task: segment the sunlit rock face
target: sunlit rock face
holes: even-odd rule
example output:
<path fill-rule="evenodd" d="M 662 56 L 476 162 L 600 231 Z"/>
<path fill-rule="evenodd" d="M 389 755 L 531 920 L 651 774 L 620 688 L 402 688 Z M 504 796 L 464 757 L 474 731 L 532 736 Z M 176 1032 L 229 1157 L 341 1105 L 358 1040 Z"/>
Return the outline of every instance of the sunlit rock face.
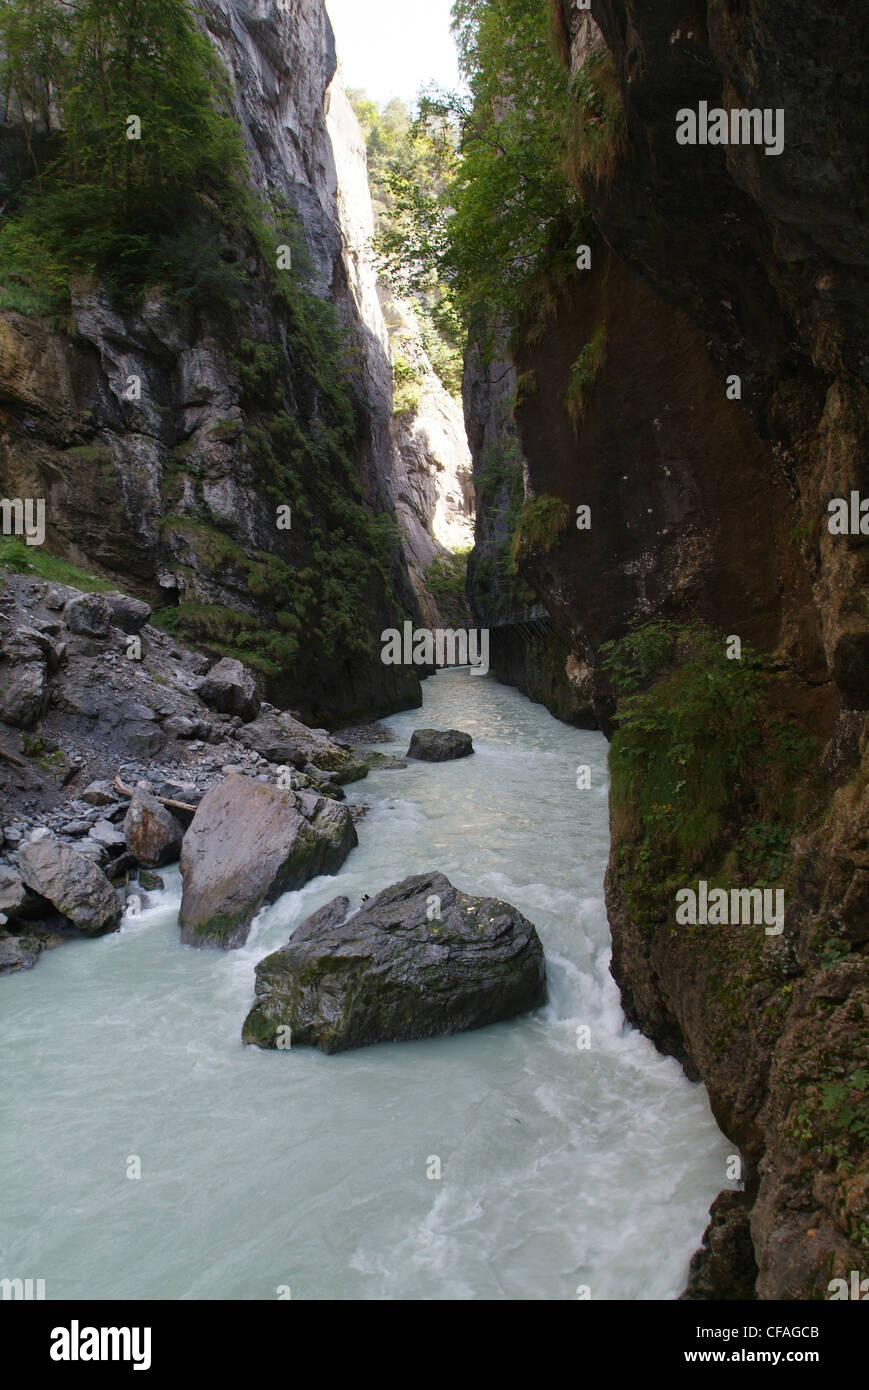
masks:
<path fill-rule="evenodd" d="M 405 300 L 387 298 L 384 307 L 393 345 L 416 373 L 418 382 L 413 408 L 396 413 L 393 422 L 394 460 L 393 483 L 397 516 L 402 527 L 412 575 L 423 609 L 437 626 L 439 620 L 436 605 L 425 586 L 426 571 L 436 558 L 450 552 L 469 550 L 473 546 L 475 498 L 472 477 L 472 464 L 461 404 L 444 388 L 425 350 L 420 325 L 412 304 Z"/>
<path fill-rule="evenodd" d="M 378 444 L 383 465 L 389 472 L 395 515 L 403 535 L 411 576 L 426 622 L 436 626 L 442 621 L 435 601 L 426 588 L 426 570 L 439 555 L 472 548 L 474 499 L 471 461 L 461 404 L 445 389 L 425 350 L 420 324 L 411 302 L 395 297 L 379 282 L 373 244 L 376 228 L 370 191 L 364 136 L 338 77 L 330 85 L 327 101 L 327 124 L 336 163 L 338 182 L 337 200 L 343 239 L 344 259 L 353 298 L 364 328 L 361 349 L 367 391 L 378 425 Z M 418 382 L 410 409 L 393 400 L 393 352 L 413 370 Z M 392 423 L 388 431 L 379 427 L 387 415 Z"/>

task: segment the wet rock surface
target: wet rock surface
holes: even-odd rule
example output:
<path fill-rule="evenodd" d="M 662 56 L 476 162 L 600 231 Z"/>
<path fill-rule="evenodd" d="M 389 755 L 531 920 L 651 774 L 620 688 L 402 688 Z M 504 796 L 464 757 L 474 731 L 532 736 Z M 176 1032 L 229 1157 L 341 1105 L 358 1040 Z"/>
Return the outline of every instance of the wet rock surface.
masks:
<path fill-rule="evenodd" d="M 0 913 L 8 919 L 0 928 L 28 946 L 6 943 L 7 969 L 23 969 L 35 963 L 47 940 L 55 945 L 79 935 L 73 917 L 25 884 L 19 860 L 34 831 L 44 829 L 107 881 L 124 885 L 137 874 L 178 860 L 184 833 L 205 795 L 235 771 L 260 786 L 321 798 L 332 805 L 345 797 L 341 784 L 367 775 L 367 764 L 346 745 L 267 703 L 256 704 L 257 718 L 246 725 L 240 715 L 206 707 L 197 689 L 213 662 L 148 623 L 149 605 L 120 593 L 89 595 L 74 588 L 23 575 L 6 574 L 0 605 L 0 699 L 9 677 L 36 666 L 41 687 L 31 729 L 0 719 Z M 236 661 L 218 675 L 230 702 L 248 698 L 256 685 L 252 674 Z M 74 632 L 67 621 L 70 613 L 77 628 L 87 624 L 89 633 Z M 364 808 L 341 812 L 353 822 Z M 316 817 L 325 834 L 327 812 Z"/>
<path fill-rule="evenodd" d="M 175 861 L 179 858 L 184 830 L 177 818 L 145 788 L 135 788 L 123 824 L 123 839 L 141 866 L 152 869 Z"/>
<path fill-rule="evenodd" d="M 454 888 L 442 873 L 419 874 L 386 889 L 349 917 L 349 899 L 339 896 L 302 923 L 287 945 L 258 964 L 256 975 L 256 1001 L 243 1027 L 243 1041 L 267 1048 L 313 1044 L 328 1053 L 384 1042 L 452 1034 L 510 1018 L 541 1006 L 547 997 L 544 952 L 534 927 L 514 907 L 494 899 L 472 897 Z"/>
<path fill-rule="evenodd" d="M 64 843 L 45 828 L 35 832 L 19 852 L 18 859 L 21 876 L 28 888 L 46 900 L 85 935 L 99 936 L 118 928 L 122 914 L 120 900 L 106 877 L 88 857 Z"/>
<path fill-rule="evenodd" d="M 471 755 L 474 751 L 471 736 L 466 733 L 456 730 L 443 731 L 432 729 L 422 729 L 414 731 L 407 754 L 407 758 L 431 762 L 439 762 L 453 760 Z"/>
<path fill-rule="evenodd" d="M 316 794 L 280 789 L 234 774 L 205 795 L 184 838 L 180 862 L 184 885 L 180 914 L 181 940 L 190 945 L 230 948 L 245 944 L 253 918 L 261 907 L 320 874 L 337 872 L 358 840 L 349 810 Z"/>

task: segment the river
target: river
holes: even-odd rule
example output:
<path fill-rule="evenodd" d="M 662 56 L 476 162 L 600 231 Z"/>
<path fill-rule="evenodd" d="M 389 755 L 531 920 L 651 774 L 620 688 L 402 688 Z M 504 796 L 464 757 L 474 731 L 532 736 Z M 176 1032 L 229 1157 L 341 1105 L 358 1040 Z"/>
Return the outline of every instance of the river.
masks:
<path fill-rule="evenodd" d="M 348 800 L 371 806 L 359 827 L 360 844 L 340 874 L 285 896 L 260 916 L 244 950 L 199 952 L 178 943 L 178 871 L 166 871 L 166 890 L 114 935 L 48 952 L 33 971 L 0 979 L 0 1176 L 0 1277 L 45 1279 L 47 1298 L 194 1299 L 577 1299 L 634 1300 L 677 1297 L 705 1225 L 708 1205 L 725 1183 L 727 1144 L 714 1123 L 704 1091 L 625 1022 L 608 968 L 609 940 L 602 888 L 608 850 L 606 744 L 601 735 L 567 727 L 515 691 L 461 669 L 425 682 L 425 708 L 385 720 L 396 740 L 383 751 L 403 752 L 414 727 L 462 728 L 474 736 L 476 755 L 456 762 L 380 772 L 348 789 Z M 272 1053 L 241 1046 L 240 1027 L 253 998 L 254 966 L 311 911 L 340 892 L 357 901 L 408 875 L 439 868 L 460 888 L 513 902 L 537 926 L 548 957 L 550 1003 L 536 1014 L 458 1037 L 373 1047 L 328 1057 L 308 1048 Z M 591 790 L 577 790 L 577 766 L 591 766 Z"/>

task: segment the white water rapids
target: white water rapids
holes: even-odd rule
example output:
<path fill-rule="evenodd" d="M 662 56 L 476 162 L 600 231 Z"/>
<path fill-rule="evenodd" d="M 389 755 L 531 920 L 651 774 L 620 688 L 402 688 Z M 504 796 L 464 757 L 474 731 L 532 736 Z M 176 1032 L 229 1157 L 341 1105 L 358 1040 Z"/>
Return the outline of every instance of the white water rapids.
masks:
<path fill-rule="evenodd" d="M 166 873 L 166 891 L 117 934 L 47 952 L 33 971 L 0 979 L 0 1039 L 4 1078 L 0 1103 L 0 1277 L 46 1279 L 46 1298 L 274 1299 L 288 1288 L 293 1299 L 575 1299 L 580 1285 L 595 1299 L 637 1300 L 678 1296 L 713 1198 L 724 1185 L 728 1146 L 711 1117 L 705 1093 L 625 1023 L 608 966 L 609 940 L 602 888 L 608 850 L 606 745 L 602 735 L 570 729 L 513 690 L 465 671 L 446 672 L 425 683 L 425 708 L 385 720 L 396 740 L 382 751 L 404 752 L 414 727 L 460 728 L 473 734 L 476 755 L 456 762 L 380 772 L 348 789 L 348 800 L 371 804 L 344 870 L 283 898 L 259 917 L 244 950 L 198 951 L 178 943 L 178 872 Z M 550 1001 L 539 1013 L 462 1036 L 372 1047 L 327 1058 L 311 1048 L 272 1053 L 241 1046 L 240 1027 L 253 998 L 254 963 L 281 944 L 308 913 L 340 892 L 354 900 L 428 868 L 441 870 L 465 891 L 497 896 L 515 905 L 536 925 L 547 953 Z M 593 790 L 576 790 L 579 764 L 591 765 Z M 592 1030 L 589 1050 L 576 1045 L 581 1026 Z M 141 1161 L 141 1178 L 127 1177 L 134 1155 Z"/>

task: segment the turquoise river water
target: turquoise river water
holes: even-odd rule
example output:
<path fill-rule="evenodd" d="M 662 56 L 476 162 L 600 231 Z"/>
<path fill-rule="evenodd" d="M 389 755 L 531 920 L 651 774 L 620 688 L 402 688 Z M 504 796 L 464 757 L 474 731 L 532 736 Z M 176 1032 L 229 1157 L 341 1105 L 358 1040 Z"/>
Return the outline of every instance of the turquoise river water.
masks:
<path fill-rule="evenodd" d="M 293 1299 L 573 1299 L 586 1287 L 592 1299 L 635 1300 L 678 1296 L 714 1195 L 724 1186 L 728 1146 L 713 1121 L 704 1091 L 625 1022 L 608 968 L 609 938 L 602 891 L 608 848 L 606 745 L 602 735 L 569 728 L 513 690 L 461 669 L 426 682 L 424 708 L 385 720 L 396 740 L 383 751 L 403 752 L 414 727 L 462 728 L 474 736 L 476 754 L 461 761 L 377 773 L 348 789 L 348 799 L 371 806 L 343 872 L 283 897 L 258 918 L 245 949 L 227 953 L 183 947 L 176 926 L 181 881 L 172 869 L 154 905 L 110 936 L 52 951 L 30 972 L 0 979 L 0 1051 L 4 1060 L 0 1112 L 0 1277 L 43 1279 L 50 1298 Z M 271 1053 L 241 1046 L 240 1028 L 253 998 L 255 962 L 284 942 L 305 915 L 340 892 L 355 900 L 430 867 L 443 870 L 458 887 L 513 902 L 538 928 L 548 957 L 549 1004 L 533 1015 L 457 1037 L 379 1046 L 329 1057 L 307 1048 Z M 592 790 L 576 790 L 580 764 L 592 767 Z M 591 1046 L 580 1048 L 578 1030 L 588 1027 Z"/>

